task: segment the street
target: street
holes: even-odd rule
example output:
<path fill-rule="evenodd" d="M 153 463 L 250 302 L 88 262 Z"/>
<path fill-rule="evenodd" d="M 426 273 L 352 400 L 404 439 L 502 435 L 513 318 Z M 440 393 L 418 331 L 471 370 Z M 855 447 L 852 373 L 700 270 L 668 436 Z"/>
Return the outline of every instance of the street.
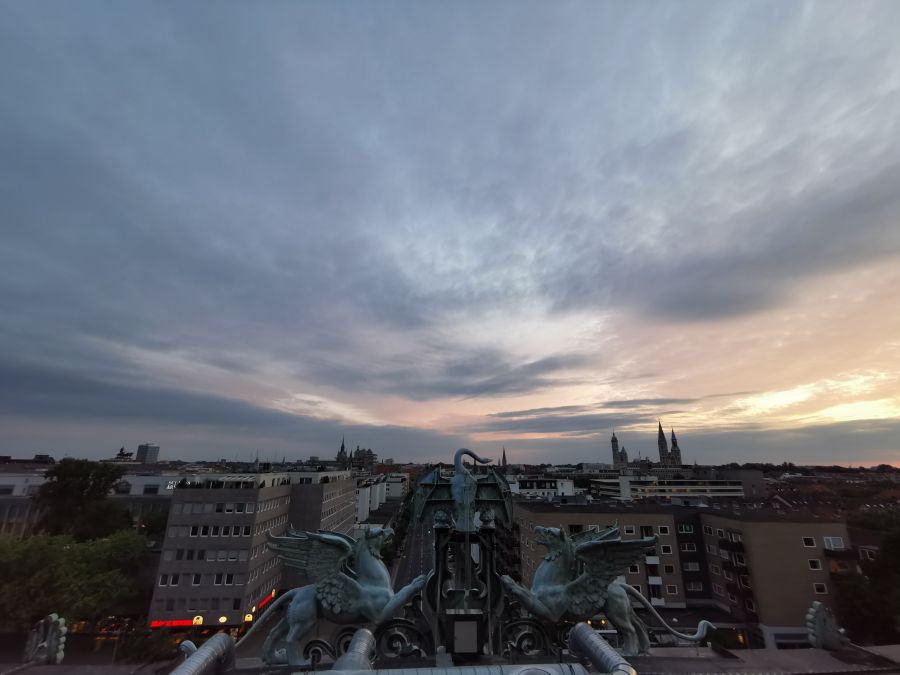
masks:
<path fill-rule="evenodd" d="M 433 535 L 431 527 L 426 527 L 417 523 L 410 523 L 406 539 L 398 560 L 394 576 L 394 588 L 401 588 L 410 582 L 419 575 L 427 573 L 432 569 L 433 551 Z"/>

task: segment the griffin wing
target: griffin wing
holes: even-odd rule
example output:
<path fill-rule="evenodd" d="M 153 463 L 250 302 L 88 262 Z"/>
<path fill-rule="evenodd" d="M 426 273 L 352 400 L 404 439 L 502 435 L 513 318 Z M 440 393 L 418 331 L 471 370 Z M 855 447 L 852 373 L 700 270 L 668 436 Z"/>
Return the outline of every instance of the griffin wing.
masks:
<path fill-rule="evenodd" d="M 353 542 L 342 535 L 322 531 L 315 533 L 301 530 L 289 529 L 287 536 L 268 536 L 268 547 L 277 554 L 286 566 L 305 572 L 311 583 L 318 585 L 320 581 L 335 575 L 349 576 L 349 562 L 353 552 Z"/>
<path fill-rule="evenodd" d="M 576 544 L 575 552 L 579 561 L 583 566 L 583 573 L 567 587 L 571 600 L 571 607 L 573 615 L 589 617 L 605 604 L 608 586 L 620 576 L 624 575 L 628 568 L 655 546 L 656 537 L 628 540 L 619 539 L 617 528 L 611 528 L 602 532 L 598 538 Z"/>
<path fill-rule="evenodd" d="M 351 610 L 360 595 L 360 588 L 350 563 L 354 550 L 354 541 L 348 536 L 333 532 L 321 531 L 315 533 L 301 530 L 289 529 L 287 536 L 268 536 L 268 546 L 281 558 L 285 565 L 303 571 L 316 589 L 316 597 L 324 608 L 338 614 Z"/>
<path fill-rule="evenodd" d="M 597 525 L 576 534 L 569 535 L 572 542 L 576 547 L 581 544 L 594 541 L 610 539 L 619 537 L 619 530 L 616 524 L 601 529 Z"/>

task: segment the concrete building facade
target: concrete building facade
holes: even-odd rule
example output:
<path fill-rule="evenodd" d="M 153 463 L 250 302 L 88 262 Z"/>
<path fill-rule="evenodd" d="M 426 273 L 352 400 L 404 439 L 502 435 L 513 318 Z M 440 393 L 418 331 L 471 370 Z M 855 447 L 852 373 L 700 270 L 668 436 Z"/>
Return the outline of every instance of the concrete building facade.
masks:
<path fill-rule="evenodd" d="M 564 527 L 571 535 L 592 527 L 607 527 L 617 523 L 623 539 L 655 535 L 658 540 L 654 550 L 627 570 L 623 580 L 641 591 L 655 605 L 662 608 L 713 608 L 726 612 L 738 626 L 744 626 L 752 645 L 772 647 L 794 647 L 806 644 L 805 612 L 816 599 L 831 607 L 834 599 L 833 575 L 848 570 L 858 554 L 850 550 L 845 523 L 804 513 L 783 513 L 751 509 L 739 512 L 660 505 L 621 505 L 599 504 L 572 506 L 518 500 L 516 506 L 522 577 L 529 584 L 546 551 L 534 539 L 534 526 Z"/>

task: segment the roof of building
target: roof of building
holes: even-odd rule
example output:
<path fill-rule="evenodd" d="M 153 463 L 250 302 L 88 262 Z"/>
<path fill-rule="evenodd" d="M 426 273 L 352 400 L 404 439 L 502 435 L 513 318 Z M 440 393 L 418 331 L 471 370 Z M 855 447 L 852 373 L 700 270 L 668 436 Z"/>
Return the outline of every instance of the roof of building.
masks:
<path fill-rule="evenodd" d="M 679 506 L 670 504 L 641 502 L 629 503 L 606 501 L 597 501 L 587 504 L 565 504 L 540 500 L 520 500 L 515 501 L 515 508 L 535 513 L 609 514 L 625 514 L 634 513 L 668 515 L 691 515 L 699 513 L 749 522 L 773 522 L 777 521 L 790 522 L 840 522 L 844 520 L 839 514 L 822 514 L 801 510 L 791 511 L 768 508 L 758 508 L 748 507 L 740 509 L 707 507 L 703 508 Z"/>

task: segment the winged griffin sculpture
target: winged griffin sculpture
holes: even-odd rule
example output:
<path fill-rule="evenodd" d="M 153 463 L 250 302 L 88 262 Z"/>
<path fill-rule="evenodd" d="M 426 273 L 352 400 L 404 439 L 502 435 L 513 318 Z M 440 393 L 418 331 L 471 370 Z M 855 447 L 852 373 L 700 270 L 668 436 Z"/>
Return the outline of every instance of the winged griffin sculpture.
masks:
<path fill-rule="evenodd" d="M 695 635 L 686 635 L 676 631 L 666 624 L 649 601 L 630 585 L 617 581 L 620 576 L 654 546 L 657 538 L 651 537 L 633 540 L 622 540 L 616 527 L 601 530 L 594 529 L 571 536 L 559 528 L 535 527 L 537 541 L 549 550 L 535 573 L 530 591 L 506 575 L 501 580 L 507 593 L 520 601 L 533 615 L 554 623 L 562 620 L 586 620 L 602 610 L 623 638 L 623 653 L 628 656 L 646 653 L 649 647 L 649 639 L 646 628 L 633 609 L 631 601 L 636 599 L 671 633 L 684 640 L 695 641 L 702 639 L 713 624 L 702 620 Z"/>
<path fill-rule="evenodd" d="M 305 572 L 312 583 L 289 591 L 277 599 L 240 641 L 239 645 L 252 635 L 279 606 L 288 605 L 284 616 L 269 633 L 263 648 L 263 659 L 268 663 L 279 662 L 276 645 L 284 639 L 287 663 L 292 666 L 308 665 L 302 657 L 302 640 L 322 617 L 338 625 L 371 622 L 377 625 L 397 615 L 403 607 L 425 585 L 426 575 L 421 575 L 395 594 L 392 589 L 389 573 L 380 555 L 383 546 L 394 535 L 391 529 L 371 528 L 358 541 L 339 533 L 321 531 L 317 533 L 289 529 L 287 536 L 269 536 L 269 548 L 277 553 L 286 566 Z"/>

